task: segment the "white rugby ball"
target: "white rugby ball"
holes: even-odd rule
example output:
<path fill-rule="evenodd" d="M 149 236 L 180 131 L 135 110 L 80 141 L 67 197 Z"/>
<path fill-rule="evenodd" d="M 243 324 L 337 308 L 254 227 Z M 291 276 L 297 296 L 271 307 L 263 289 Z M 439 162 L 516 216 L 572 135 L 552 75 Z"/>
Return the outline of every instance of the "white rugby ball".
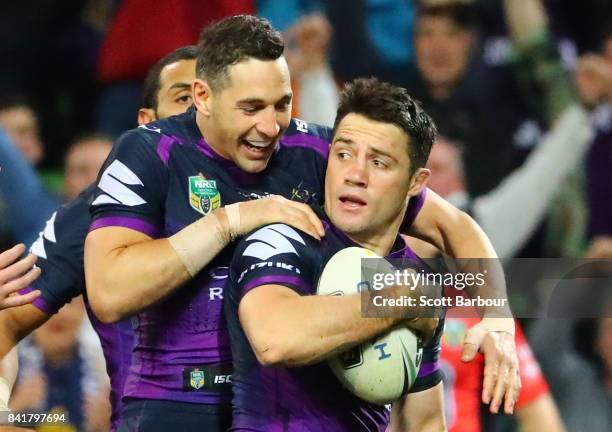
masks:
<path fill-rule="evenodd" d="M 397 328 L 370 341 L 365 342 L 329 359 L 328 363 L 335 375 L 347 389 L 360 398 L 376 404 L 387 404 L 397 400 L 406 394 L 416 379 L 422 358 L 422 348 L 420 339 L 408 328 Z M 381 258 L 369 263 L 379 266 L 381 271 L 393 271 L 392 265 L 368 249 L 356 247 L 349 247 L 338 252 L 327 262 L 319 281 L 317 291 L 318 295 L 346 295 L 360 292 L 367 284 L 362 281 L 361 258 Z"/>

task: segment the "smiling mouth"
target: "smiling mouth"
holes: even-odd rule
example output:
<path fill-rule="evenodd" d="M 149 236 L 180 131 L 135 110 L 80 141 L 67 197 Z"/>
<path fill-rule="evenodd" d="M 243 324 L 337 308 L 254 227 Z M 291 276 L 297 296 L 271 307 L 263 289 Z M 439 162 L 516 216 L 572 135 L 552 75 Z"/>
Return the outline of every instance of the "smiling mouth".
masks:
<path fill-rule="evenodd" d="M 256 152 L 261 152 L 261 153 L 265 152 L 268 148 L 274 144 L 274 140 L 261 141 L 259 140 L 253 140 L 241 139 L 242 144 L 246 146 L 249 150 Z"/>

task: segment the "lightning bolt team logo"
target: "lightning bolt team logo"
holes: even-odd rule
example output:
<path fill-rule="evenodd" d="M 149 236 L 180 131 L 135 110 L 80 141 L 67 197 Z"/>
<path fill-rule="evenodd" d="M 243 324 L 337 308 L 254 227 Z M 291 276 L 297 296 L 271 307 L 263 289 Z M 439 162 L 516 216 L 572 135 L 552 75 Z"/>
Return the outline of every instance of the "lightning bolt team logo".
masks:
<path fill-rule="evenodd" d="M 221 198 L 215 180 L 209 180 L 201 175 L 196 176 L 192 176 L 188 178 L 189 186 L 189 200 L 191 207 L 203 215 L 206 216 L 213 210 L 221 206 Z"/>

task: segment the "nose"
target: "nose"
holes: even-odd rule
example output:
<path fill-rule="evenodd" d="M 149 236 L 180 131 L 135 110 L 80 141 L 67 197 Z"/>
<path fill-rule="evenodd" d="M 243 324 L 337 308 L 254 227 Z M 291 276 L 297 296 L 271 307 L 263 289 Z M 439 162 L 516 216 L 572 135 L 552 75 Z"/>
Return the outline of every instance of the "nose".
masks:
<path fill-rule="evenodd" d="M 274 138 L 278 135 L 280 131 L 280 127 L 277 116 L 276 110 L 271 106 L 264 108 L 260 114 L 260 116 L 256 125 L 256 130 L 261 134 L 269 138 Z"/>
<path fill-rule="evenodd" d="M 367 187 L 368 181 L 367 165 L 366 162 L 365 157 L 356 157 L 349 160 L 346 166 L 345 176 L 344 177 L 345 183 L 354 186 L 363 187 Z"/>

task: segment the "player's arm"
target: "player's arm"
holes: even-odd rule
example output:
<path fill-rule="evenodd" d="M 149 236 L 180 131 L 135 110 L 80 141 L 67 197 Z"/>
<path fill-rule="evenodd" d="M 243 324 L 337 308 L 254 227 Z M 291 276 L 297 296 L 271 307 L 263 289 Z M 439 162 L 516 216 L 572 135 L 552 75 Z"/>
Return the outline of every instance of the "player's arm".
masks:
<path fill-rule="evenodd" d="M 48 320 L 50 316 L 31 304 L 29 304 L 0 311 L 0 411 L 6 410 L 11 389 L 17 375 L 17 355 L 15 347 L 19 341 Z"/>
<path fill-rule="evenodd" d="M 111 323 L 134 314 L 163 299 L 195 275 L 217 255 L 235 237 L 271 221 L 283 220 L 317 236 L 323 233 L 322 224 L 306 205 L 298 203 L 285 204 L 288 200 L 276 197 L 222 207 L 201 218 L 169 237 L 160 239 L 159 233 L 165 224 L 165 206 L 169 174 L 167 162 L 157 152 L 158 143 L 170 139 L 146 128 L 125 133 L 115 145 L 101 172 L 96 198 L 92 203 L 92 224 L 85 243 L 85 263 L 86 287 L 92 309 L 101 321 Z"/>
<path fill-rule="evenodd" d="M 420 308 L 407 308 L 406 317 L 363 318 L 362 313 L 362 300 L 359 294 L 343 296 L 329 296 L 301 295 L 287 286 L 277 285 L 261 285 L 246 293 L 240 302 L 238 310 L 240 322 L 259 362 L 266 366 L 295 367 L 315 363 L 371 338 L 395 325 L 399 325 L 419 315 Z M 414 291 L 406 290 L 403 295 L 414 295 Z"/>
<path fill-rule="evenodd" d="M 424 203 L 411 225 L 409 234 L 433 244 L 440 250 L 451 257 L 463 260 L 462 265 L 468 265 L 463 271 L 470 271 L 469 260 L 473 258 L 472 265 L 478 267 L 482 272 L 482 266 L 486 266 L 488 273 L 486 284 L 472 287 L 468 290 L 470 295 L 485 298 L 507 298 L 503 272 L 491 243 L 485 233 L 471 217 L 444 200 L 431 190 L 427 190 Z M 485 357 L 485 366 L 482 397 L 483 402 L 490 405 L 491 412 L 497 413 L 503 401 L 506 414 L 512 414 L 521 386 L 514 336 L 515 332 L 514 320 L 511 315 L 509 308 L 486 308 L 481 311 L 483 320 L 469 330 L 466 336 L 462 357 L 462 361 L 472 361 L 479 350 Z"/>
<path fill-rule="evenodd" d="M 432 244 L 445 254 L 455 258 L 498 258 L 491 243 L 485 233 L 471 217 L 442 198 L 431 190 L 427 188 L 423 203 L 409 226 L 405 222 L 402 228 L 403 233 L 411 235 Z"/>
<path fill-rule="evenodd" d="M 27 286 L 40 276 L 40 268 L 33 267 L 36 261 L 36 256 L 31 254 L 24 258 L 18 259 L 25 251 L 25 245 L 19 244 L 10 249 L 0 253 L 0 310 L 7 308 L 23 305 L 32 302 L 40 295 L 40 291 L 32 291 L 25 294 L 18 294 L 19 291 Z"/>
<path fill-rule="evenodd" d="M 139 231 L 122 227 L 107 227 L 94 230 L 88 234 L 85 245 L 85 267 L 87 291 L 92 308 L 102 322 L 114 322 L 138 312 L 166 297 L 195 275 L 210 262 L 229 244 L 232 238 L 265 224 L 278 221 L 290 224 L 319 237 L 324 232 L 320 222 L 311 209 L 304 204 L 289 201 L 281 197 L 272 197 L 259 200 L 235 204 L 215 210 L 210 215 L 204 216 L 169 238 L 155 239 Z"/>
<path fill-rule="evenodd" d="M 418 392 L 408 394 L 392 405 L 391 420 L 387 432 L 442 432 L 447 430 L 444 412 L 444 402 L 443 385 L 441 381 L 438 384 L 428 389 Z"/>
<path fill-rule="evenodd" d="M 550 393 L 545 393 L 533 401 L 517 409 L 516 415 L 521 432 L 537 432 L 541 431 L 562 432 L 566 430 L 555 403 Z"/>

